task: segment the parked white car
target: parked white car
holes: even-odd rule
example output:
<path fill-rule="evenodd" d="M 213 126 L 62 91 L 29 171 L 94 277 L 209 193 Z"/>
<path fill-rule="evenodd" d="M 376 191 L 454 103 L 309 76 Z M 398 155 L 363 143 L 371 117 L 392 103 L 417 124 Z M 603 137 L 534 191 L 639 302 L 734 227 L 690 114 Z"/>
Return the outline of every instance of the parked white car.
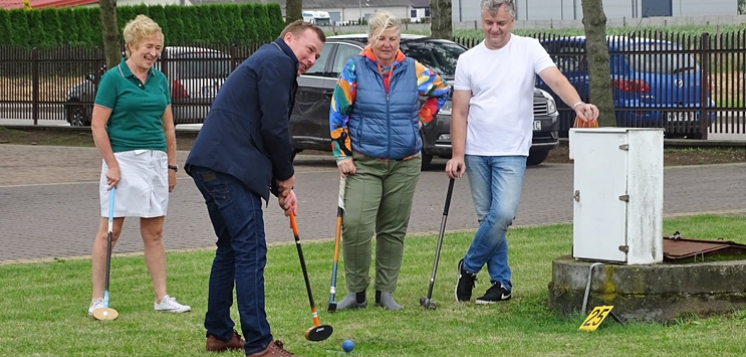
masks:
<path fill-rule="evenodd" d="M 232 70 L 230 56 L 222 52 L 210 49 L 198 47 L 171 47 L 167 46 L 154 66 L 165 74 L 169 82 L 175 124 L 197 124 L 203 122 L 216 94 Z M 89 74 L 86 80 L 76 85 L 69 90 L 66 97 L 65 112 L 66 120 L 73 126 L 89 126 L 98 82 L 100 75 Z M 103 67 L 101 73 L 106 72 Z"/>

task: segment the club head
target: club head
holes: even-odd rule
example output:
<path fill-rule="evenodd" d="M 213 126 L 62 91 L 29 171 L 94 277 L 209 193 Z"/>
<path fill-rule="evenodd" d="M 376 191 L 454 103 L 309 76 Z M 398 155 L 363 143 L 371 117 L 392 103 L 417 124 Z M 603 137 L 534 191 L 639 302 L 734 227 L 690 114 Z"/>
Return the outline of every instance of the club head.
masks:
<path fill-rule="evenodd" d="M 335 302 L 330 302 L 328 305 L 328 312 L 335 312 L 337 308 L 337 303 Z"/>
<path fill-rule="evenodd" d="M 330 325 L 318 325 L 320 326 L 315 326 L 309 329 L 305 333 L 305 338 L 310 341 L 322 341 L 328 339 L 332 335 L 333 329 Z"/>
<path fill-rule="evenodd" d="M 115 310 L 111 308 L 99 308 L 94 310 L 92 314 L 95 319 L 98 320 L 113 320 L 117 318 L 119 313 Z"/>
<path fill-rule="evenodd" d="M 425 297 L 421 297 L 420 300 L 420 305 L 426 309 L 431 310 L 435 310 L 436 308 L 436 303 L 431 299 L 429 299 Z"/>

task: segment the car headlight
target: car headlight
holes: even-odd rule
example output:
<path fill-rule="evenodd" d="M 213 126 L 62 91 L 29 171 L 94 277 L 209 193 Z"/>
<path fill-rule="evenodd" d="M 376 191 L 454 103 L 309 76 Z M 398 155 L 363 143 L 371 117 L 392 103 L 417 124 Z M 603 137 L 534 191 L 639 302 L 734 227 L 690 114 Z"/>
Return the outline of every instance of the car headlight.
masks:
<path fill-rule="evenodd" d="M 452 114 L 452 101 L 450 100 L 448 100 L 441 108 L 437 114 L 450 115 Z"/>
<path fill-rule="evenodd" d="M 553 97 L 547 92 L 543 90 L 540 90 L 547 102 L 547 114 L 551 115 L 552 114 L 556 112 L 557 112 L 557 108 L 556 103 Z"/>
<path fill-rule="evenodd" d="M 547 98 L 547 114 L 552 114 L 558 111 L 554 99 L 550 98 Z"/>

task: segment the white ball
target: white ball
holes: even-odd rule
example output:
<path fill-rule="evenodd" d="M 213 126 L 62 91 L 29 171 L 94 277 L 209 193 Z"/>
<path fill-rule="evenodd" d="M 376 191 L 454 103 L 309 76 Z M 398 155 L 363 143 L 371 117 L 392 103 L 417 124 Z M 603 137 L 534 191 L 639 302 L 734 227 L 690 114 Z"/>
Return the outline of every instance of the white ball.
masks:
<path fill-rule="evenodd" d="M 108 311 L 104 311 L 103 314 L 104 316 L 108 316 Z"/>

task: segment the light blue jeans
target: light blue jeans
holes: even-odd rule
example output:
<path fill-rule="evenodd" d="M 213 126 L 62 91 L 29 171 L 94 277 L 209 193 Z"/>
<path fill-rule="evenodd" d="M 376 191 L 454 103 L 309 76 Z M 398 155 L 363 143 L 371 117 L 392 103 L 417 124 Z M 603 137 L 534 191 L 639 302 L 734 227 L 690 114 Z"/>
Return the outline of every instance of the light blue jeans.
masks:
<path fill-rule="evenodd" d="M 508 289 L 512 289 L 511 272 L 508 262 L 508 245 L 506 237 L 507 230 L 515 217 L 520 198 L 527 157 L 523 156 L 483 156 L 465 155 L 466 171 L 478 220 L 480 224 L 470 247 L 464 259 L 464 268 L 467 272 L 478 273 L 486 263 L 491 283 L 500 283 Z"/>

